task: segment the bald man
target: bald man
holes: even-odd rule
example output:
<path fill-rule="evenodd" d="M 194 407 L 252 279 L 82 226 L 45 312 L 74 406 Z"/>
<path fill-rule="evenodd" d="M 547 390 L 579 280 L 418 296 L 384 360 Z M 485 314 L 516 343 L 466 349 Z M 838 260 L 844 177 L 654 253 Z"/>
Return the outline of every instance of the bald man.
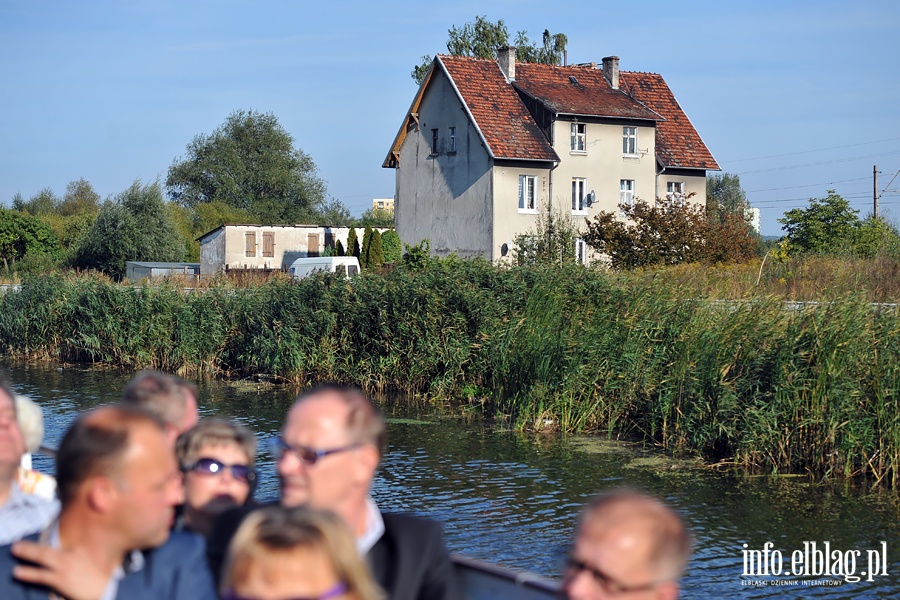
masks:
<path fill-rule="evenodd" d="M 609 598 L 627 597 L 631 600 L 675 600 L 679 594 L 679 580 L 688 562 L 691 546 L 690 536 L 682 520 L 676 513 L 654 498 L 633 491 L 618 491 L 597 497 L 586 508 L 580 518 L 575 541 L 564 575 L 563 586 L 568 600 L 599 600 Z"/>

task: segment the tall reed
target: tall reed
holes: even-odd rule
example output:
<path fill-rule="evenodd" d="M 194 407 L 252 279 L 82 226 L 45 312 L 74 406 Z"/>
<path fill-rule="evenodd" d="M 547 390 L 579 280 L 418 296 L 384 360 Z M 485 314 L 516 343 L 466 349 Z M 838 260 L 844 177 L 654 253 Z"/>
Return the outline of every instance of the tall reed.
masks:
<path fill-rule="evenodd" d="M 781 296 L 749 295 L 738 301 L 718 302 L 699 294 L 695 283 L 669 273 L 621 276 L 575 267 L 499 268 L 483 261 L 445 259 L 417 268 L 401 266 L 383 275 L 367 273 L 351 281 L 325 276 L 296 281 L 279 277 L 252 287 L 236 287 L 221 283 L 190 294 L 173 285 L 119 286 L 97 276 L 50 276 L 26 280 L 21 291 L 0 294 L 0 348 L 11 357 L 108 364 L 237 377 L 261 373 L 301 384 L 325 379 L 354 382 L 370 390 L 395 390 L 442 399 L 460 399 L 475 388 L 486 398 L 486 408 L 524 428 L 596 431 L 639 436 L 665 446 L 770 472 L 809 472 L 824 476 L 862 476 L 900 488 L 900 313 L 894 308 L 872 305 L 864 292 L 813 305 L 785 305 Z"/>

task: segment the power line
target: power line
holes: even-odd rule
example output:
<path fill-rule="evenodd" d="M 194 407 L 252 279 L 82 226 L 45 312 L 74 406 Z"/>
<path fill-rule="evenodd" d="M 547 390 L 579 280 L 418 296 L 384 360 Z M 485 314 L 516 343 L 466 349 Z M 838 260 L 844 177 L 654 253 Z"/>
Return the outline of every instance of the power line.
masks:
<path fill-rule="evenodd" d="M 774 188 L 771 188 L 755 190 L 749 190 L 745 193 L 750 193 L 791 189 L 795 189 L 809 187 L 814 187 L 822 185 L 832 185 L 836 183 L 840 183 L 863 180 L 871 180 L 871 177 L 862 177 L 858 178 L 848 179 L 812 184 Z"/>
<path fill-rule="evenodd" d="M 766 172 L 786 170 L 812 166 L 816 166 L 872 158 L 891 155 L 900 154 L 900 150 L 896 151 L 838 159 L 796 165 L 792 165 L 747 171 L 738 173 L 740 175 L 744 175 L 748 174 Z"/>
<path fill-rule="evenodd" d="M 887 138 L 889 139 L 878 140 L 870 142 L 865 142 L 857 143 L 834 147 L 809 150 L 795 152 L 782 154 L 732 160 L 724 161 L 729 163 L 744 162 L 773 158 L 778 158 L 788 156 L 840 149 L 861 146 L 865 146 L 873 144 L 900 140 L 900 138 Z"/>

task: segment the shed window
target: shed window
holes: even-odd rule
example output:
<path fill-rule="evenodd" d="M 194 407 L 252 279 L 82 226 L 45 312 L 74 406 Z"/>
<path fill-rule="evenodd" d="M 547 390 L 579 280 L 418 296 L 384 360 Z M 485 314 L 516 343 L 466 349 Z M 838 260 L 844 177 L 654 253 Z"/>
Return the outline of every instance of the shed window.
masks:
<path fill-rule="evenodd" d="M 274 248 L 275 244 L 274 239 L 274 232 L 263 232 L 263 257 L 274 257 Z"/>
<path fill-rule="evenodd" d="M 246 232 L 245 235 L 245 257 L 256 257 L 256 232 Z"/>

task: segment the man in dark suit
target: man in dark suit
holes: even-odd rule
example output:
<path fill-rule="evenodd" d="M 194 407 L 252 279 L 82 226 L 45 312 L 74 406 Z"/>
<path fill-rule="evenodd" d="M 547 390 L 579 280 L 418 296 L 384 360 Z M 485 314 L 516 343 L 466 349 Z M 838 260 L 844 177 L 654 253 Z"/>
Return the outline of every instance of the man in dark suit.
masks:
<path fill-rule="evenodd" d="M 211 600 L 216 597 L 210 574 L 205 566 L 203 540 L 187 535 L 169 536 L 175 507 L 182 499 L 181 477 L 162 421 L 142 410 L 121 405 L 101 408 L 78 418 L 65 435 L 58 450 L 57 481 L 61 507 L 60 517 L 37 536 L 38 544 L 18 543 L 15 554 L 9 546 L 0 547 L 0 597 L 7 599 L 47 598 L 51 590 L 71 600 L 86 598 L 106 600 L 129 599 Z"/>
<path fill-rule="evenodd" d="M 356 537 L 358 551 L 366 556 L 375 578 L 393 600 L 445 600 L 460 598 L 453 568 L 439 523 L 424 518 L 398 514 L 381 513 L 369 495 L 372 482 L 386 444 L 386 425 L 378 410 L 362 392 L 354 388 L 328 384 L 301 395 L 290 410 L 282 435 L 276 444 L 283 506 L 307 505 L 316 508 L 333 510 L 344 519 Z M 222 515 L 210 544 L 210 558 L 215 570 L 221 562 L 229 540 L 246 511 Z"/>

